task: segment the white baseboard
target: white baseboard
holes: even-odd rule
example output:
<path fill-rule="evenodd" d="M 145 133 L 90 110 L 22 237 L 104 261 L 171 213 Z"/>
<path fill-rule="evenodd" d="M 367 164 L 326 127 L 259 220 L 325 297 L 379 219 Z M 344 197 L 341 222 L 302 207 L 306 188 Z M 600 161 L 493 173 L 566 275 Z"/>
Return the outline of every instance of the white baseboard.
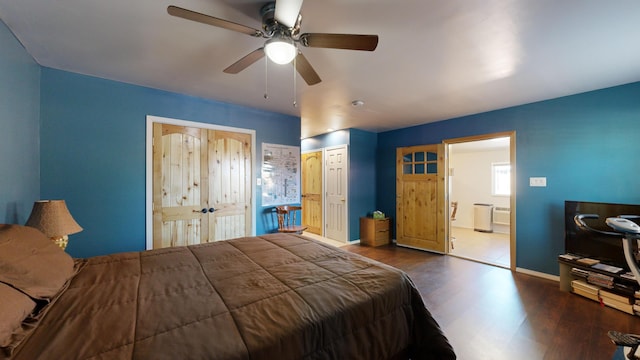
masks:
<path fill-rule="evenodd" d="M 535 271 L 516 267 L 516 272 L 517 272 L 538 277 L 559 282 L 560 280 L 559 276 Z"/>

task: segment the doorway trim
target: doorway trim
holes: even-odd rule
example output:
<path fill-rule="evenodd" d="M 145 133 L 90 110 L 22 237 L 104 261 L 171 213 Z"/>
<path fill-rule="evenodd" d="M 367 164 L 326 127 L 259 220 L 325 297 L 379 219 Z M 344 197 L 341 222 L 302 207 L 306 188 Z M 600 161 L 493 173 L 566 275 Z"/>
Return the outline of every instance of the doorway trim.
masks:
<path fill-rule="evenodd" d="M 478 135 L 466 137 L 447 139 L 443 140 L 445 161 L 445 203 L 449 204 L 451 200 L 449 198 L 449 167 L 449 145 L 482 140 L 488 140 L 496 138 L 510 137 L 509 155 L 511 167 L 511 171 L 510 220 L 510 242 L 510 262 L 509 267 L 511 271 L 516 271 L 516 210 L 516 173 L 517 169 L 516 158 L 516 131 L 508 131 L 506 132 L 501 132 Z M 450 225 L 450 206 L 446 206 L 446 218 L 445 235 L 448 240 L 451 232 Z M 445 253 L 449 254 L 449 248 Z"/>
<path fill-rule="evenodd" d="M 255 173 L 256 159 L 256 130 L 250 129 L 238 128 L 214 124 L 197 122 L 185 120 L 146 115 L 146 171 L 145 190 L 145 224 L 146 250 L 153 249 L 153 124 L 157 123 L 213 130 L 217 130 L 248 134 L 251 135 L 251 169 L 250 180 L 251 178 L 252 214 L 251 235 L 256 236 L 256 210 L 257 206 Z"/>

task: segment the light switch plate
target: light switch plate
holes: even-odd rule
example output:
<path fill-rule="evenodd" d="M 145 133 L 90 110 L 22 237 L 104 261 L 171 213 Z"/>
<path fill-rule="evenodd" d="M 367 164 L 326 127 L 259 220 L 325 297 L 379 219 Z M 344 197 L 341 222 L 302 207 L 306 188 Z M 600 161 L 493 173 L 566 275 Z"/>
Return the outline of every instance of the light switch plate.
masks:
<path fill-rule="evenodd" d="M 547 185 L 546 177 L 530 177 L 529 180 L 530 187 L 546 187 Z"/>
<path fill-rule="evenodd" d="M 256 184 L 257 186 L 261 186 L 262 182 L 262 179 L 261 178 L 257 178 L 256 180 Z"/>

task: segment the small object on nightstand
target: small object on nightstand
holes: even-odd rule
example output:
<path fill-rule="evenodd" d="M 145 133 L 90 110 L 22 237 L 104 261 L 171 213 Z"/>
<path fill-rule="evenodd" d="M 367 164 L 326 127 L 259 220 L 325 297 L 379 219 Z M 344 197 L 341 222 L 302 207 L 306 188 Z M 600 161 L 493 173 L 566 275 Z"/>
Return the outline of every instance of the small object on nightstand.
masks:
<path fill-rule="evenodd" d="M 390 218 L 377 219 L 370 217 L 360 217 L 360 245 L 380 246 L 389 244 L 391 237 L 391 224 Z"/>

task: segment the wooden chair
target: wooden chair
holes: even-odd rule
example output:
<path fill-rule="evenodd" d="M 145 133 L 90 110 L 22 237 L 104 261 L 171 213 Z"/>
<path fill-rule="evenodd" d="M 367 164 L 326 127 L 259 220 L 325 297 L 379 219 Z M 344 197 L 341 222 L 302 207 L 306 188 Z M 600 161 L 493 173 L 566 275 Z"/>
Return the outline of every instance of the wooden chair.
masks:
<path fill-rule="evenodd" d="M 300 234 L 308 228 L 306 226 L 297 225 L 296 221 L 298 212 L 301 212 L 302 208 L 299 206 L 283 205 L 276 207 L 276 211 L 278 222 L 278 232 L 289 233 L 293 233 Z"/>

